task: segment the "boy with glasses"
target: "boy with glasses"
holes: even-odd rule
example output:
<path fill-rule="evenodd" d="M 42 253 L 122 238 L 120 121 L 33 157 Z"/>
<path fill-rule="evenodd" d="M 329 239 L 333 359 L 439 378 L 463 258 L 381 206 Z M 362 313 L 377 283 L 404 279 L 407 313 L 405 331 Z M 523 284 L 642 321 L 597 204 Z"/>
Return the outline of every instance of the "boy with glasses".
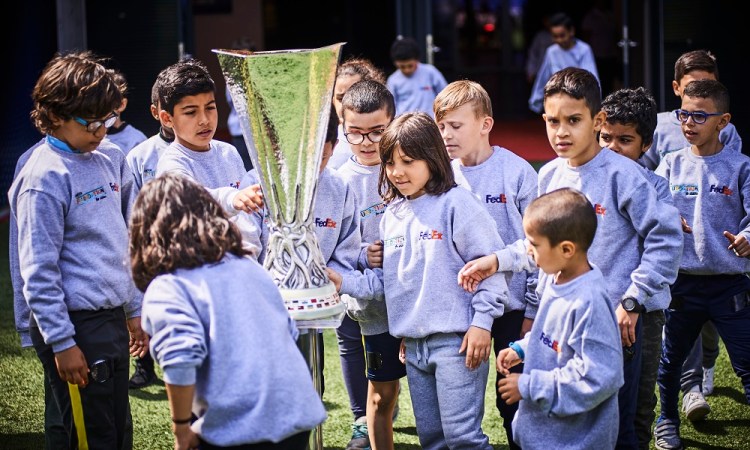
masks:
<path fill-rule="evenodd" d="M 18 264 L 25 299 L 30 311 L 28 331 L 62 416 L 62 422 L 70 448 L 125 448 L 129 411 L 128 388 L 129 355 L 144 356 L 149 341 L 140 324 L 141 296 L 133 284 L 128 263 L 128 222 L 134 194 L 132 175 L 119 148 L 104 140 L 106 128 L 114 123 L 122 95 L 111 73 L 89 52 L 56 56 L 47 66 L 38 80 L 32 94 L 34 105 L 31 115 L 36 127 L 46 137 L 31 153 L 19 171 L 8 193 L 13 218 L 17 224 Z"/>
<path fill-rule="evenodd" d="M 750 241 L 750 158 L 721 142 L 720 133 L 730 122 L 728 90 L 717 80 L 705 79 L 689 82 L 682 93 L 681 109 L 676 113 L 689 146 L 666 155 L 655 172 L 668 180 L 674 204 L 692 229 L 692 233 L 684 234 L 684 248 L 678 275 L 670 290 L 672 299 L 666 314 L 663 350 L 657 379 L 662 409 L 654 431 L 656 449 L 683 449 L 679 433 L 678 397 L 683 365 L 705 323 L 712 321 L 725 343 L 733 368 L 743 382 L 746 399 L 750 403 L 750 338 L 748 298 L 750 280 L 745 274 L 750 271 Z"/>
<path fill-rule="evenodd" d="M 709 321 L 704 326 L 702 331 L 685 363 L 682 376 L 681 387 L 684 395 L 682 408 L 689 420 L 694 421 L 700 420 L 710 413 L 710 407 L 704 396 L 713 392 L 714 365 L 719 355 L 719 336 L 713 324 Z M 670 153 L 688 147 L 690 143 L 683 134 L 680 115 L 685 121 L 690 116 L 678 111 L 663 111 L 657 115 L 657 123 L 652 145 L 641 159 L 641 164 L 654 171 L 664 156 Z M 719 81 L 719 72 L 715 57 L 711 52 L 704 50 L 694 50 L 683 54 L 675 61 L 672 87 L 675 95 L 682 98 L 685 87 L 692 81 L 706 79 Z M 733 124 L 729 123 L 720 131 L 719 139 L 728 151 L 741 151 L 742 141 Z M 704 123 L 708 116 L 704 117 L 701 111 L 692 116 L 696 123 Z"/>

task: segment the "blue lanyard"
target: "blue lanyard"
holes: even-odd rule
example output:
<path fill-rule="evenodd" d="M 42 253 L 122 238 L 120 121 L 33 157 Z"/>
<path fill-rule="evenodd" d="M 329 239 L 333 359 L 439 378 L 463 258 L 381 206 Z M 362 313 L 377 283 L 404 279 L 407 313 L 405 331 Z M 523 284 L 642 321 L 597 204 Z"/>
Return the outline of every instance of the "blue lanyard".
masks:
<path fill-rule="evenodd" d="M 50 145 L 60 150 L 70 153 L 79 154 L 83 152 L 71 148 L 68 144 L 55 137 L 51 135 L 46 135 L 46 142 Z"/>

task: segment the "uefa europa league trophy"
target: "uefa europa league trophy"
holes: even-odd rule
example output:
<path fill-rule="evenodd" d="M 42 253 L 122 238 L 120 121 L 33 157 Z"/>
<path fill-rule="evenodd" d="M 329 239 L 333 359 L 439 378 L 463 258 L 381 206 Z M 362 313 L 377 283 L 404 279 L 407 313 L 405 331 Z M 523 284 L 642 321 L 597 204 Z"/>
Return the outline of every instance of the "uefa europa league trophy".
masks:
<path fill-rule="evenodd" d="M 257 170 L 269 215 L 270 234 L 264 263 L 279 287 L 291 318 L 304 322 L 339 315 L 345 308 L 327 275 L 312 223 L 314 201 L 327 125 L 330 116 L 333 87 L 342 43 L 317 49 L 259 52 L 215 50 L 228 86 L 254 166 Z"/>
<path fill-rule="evenodd" d="M 278 285 L 290 316 L 297 321 L 298 327 L 310 329 L 300 336 L 299 345 L 308 362 L 318 393 L 322 392 L 317 329 L 339 327 L 346 308 L 326 274 L 325 265 L 312 224 L 314 202 L 327 126 L 330 115 L 333 89 L 342 43 L 316 49 L 257 52 L 230 50 L 215 50 L 241 124 L 243 135 L 265 196 L 270 232 L 264 264 Z M 311 434 L 310 449 L 322 450 L 322 431 L 320 426 Z"/>

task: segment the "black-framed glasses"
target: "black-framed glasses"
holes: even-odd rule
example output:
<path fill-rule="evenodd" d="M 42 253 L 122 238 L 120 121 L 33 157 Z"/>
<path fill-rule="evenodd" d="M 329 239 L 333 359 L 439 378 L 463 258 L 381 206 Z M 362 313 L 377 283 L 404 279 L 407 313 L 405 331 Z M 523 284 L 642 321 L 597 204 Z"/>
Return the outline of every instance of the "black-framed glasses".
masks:
<path fill-rule="evenodd" d="M 695 124 L 704 124 L 709 116 L 719 116 L 724 113 L 708 113 L 699 111 L 693 112 L 686 111 L 686 110 L 679 109 L 675 111 L 676 118 L 683 123 L 687 123 L 690 117 L 692 117 Z"/>
<path fill-rule="evenodd" d="M 364 142 L 366 136 L 373 144 L 381 141 L 385 129 L 380 129 L 378 130 L 374 130 L 367 133 L 351 132 L 353 133 L 344 133 L 345 138 L 350 144 L 354 145 L 358 145 Z"/>
<path fill-rule="evenodd" d="M 78 123 L 84 126 L 88 132 L 95 133 L 102 125 L 108 128 L 114 125 L 118 116 L 114 111 L 111 115 L 103 120 L 87 121 L 79 117 L 73 116 L 73 119 Z"/>

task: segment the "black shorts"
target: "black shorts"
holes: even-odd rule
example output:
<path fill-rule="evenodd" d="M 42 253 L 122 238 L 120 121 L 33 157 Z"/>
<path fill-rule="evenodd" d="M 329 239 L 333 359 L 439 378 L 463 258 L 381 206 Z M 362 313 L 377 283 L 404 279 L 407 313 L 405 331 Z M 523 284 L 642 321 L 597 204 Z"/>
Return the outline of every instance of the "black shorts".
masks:
<path fill-rule="evenodd" d="M 399 359 L 400 344 L 402 339 L 391 336 L 388 332 L 369 336 L 364 336 L 365 352 L 368 380 L 384 382 L 398 380 L 406 375 L 406 370 L 405 366 Z"/>

